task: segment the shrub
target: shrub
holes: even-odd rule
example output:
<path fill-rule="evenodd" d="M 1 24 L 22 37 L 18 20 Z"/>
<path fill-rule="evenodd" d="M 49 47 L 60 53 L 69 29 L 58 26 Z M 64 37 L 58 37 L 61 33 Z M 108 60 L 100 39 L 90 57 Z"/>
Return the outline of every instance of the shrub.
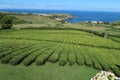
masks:
<path fill-rule="evenodd" d="M 19 55 L 13 58 L 10 62 L 12 65 L 16 65 L 23 61 L 24 59 L 25 58 L 29 55 L 25 54 L 22 54 L 20 55 Z"/>
<path fill-rule="evenodd" d="M 72 66 L 75 62 L 76 58 L 74 54 L 70 52 L 72 52 L 73 51 L 69 52 L 68 61 L 70 66 Z"/>
<path fill-rule="evenodd" d="M 12 55 L 7 55 L 9 56 L 5 56 L 5 57 L 1 59 L 1 62 L 5 64 L 9 63 L 9 61 L 12 57 Z"/>
<path fill-rule="evenodd" d="M 49 58 L 49 62 L 50 62 L 54 63 L 58 61 L 58 55 L 59 54 L 55 53 Z"/>
<path fill-rule="evenodd" d="M 87 66 L 91 66 L 89 67 L 93 66 L 93 63 L 91 58 L 87 56 L 86 55 L 84 59 L 85 61 L 85 65 Z M 89 54 L 89 53 L 88 52 L 88 54 Z"/>
<path fill-rule="evenodd" d="M 52 55 L 54 51 L 53 50 L 53 46 L 52 49 L 47 50 L 49 51 L 43 52 L 43 54 L 37 57 L 36 62 L 37 65 L 44 65 L 46 61 L 47 62 L 48 61 L 50 56 Z"/>
<path fill-rule="evenodd" d="M 5 16 L 1 19 L 1 29 L 11 29 L 13 25 L 13 21 L 11 17 L 7 15 Z"/>
<path fill-rule="evenodd" d="M 15 50 L 10 49 L 7 51 L 3 51 L 0 55 L 0 59 L 5 56 L 9 54 Z"/>
<path fill-rule="evenodd" d="M 120 76 L 120 71 L 118 67 L 117 66 L 113 66 L 111 67 L 113 72 L 118 76 Z"/>
<path fill-rule="evenodd" d="M 23 64 L 26 66 L 28 66 L 34 62 L 36 58 L 36 56 L 32 55 L 28 56 L 23 62 Z"/>
<path fill-rule="evenodd" d="M 0 22 L 1 20 L 5 15 L 6 17 L 6 14 L 0 13 Z"/>
<path fill-rule="evenodd" d="M 102 70 L 102 68 L 98 61 L 94 60 L 93 63 L 93 67 L 96 69 Z"/>
<path fill-rule="evenodd" d="M 80 65 L 84 65 L 84 59 L 78 58 L 77 57 L 76 63 Z"/>
<path fill-rule="evenodd" d="M 67 61 L 67 55 L 63 55 L 67 53 L 62 53 L 62 57 L 61 55 L 59 62 L 59 65 L 62 66 L 66 65 Z"/>
<path fill-rule="evenodd" d="M 100 63 L 102 64 L 101 65 L 104 71 L 105 69 L 106 71 L 110 70 L 110 67 L 108 63 L 104 61 Z"/>

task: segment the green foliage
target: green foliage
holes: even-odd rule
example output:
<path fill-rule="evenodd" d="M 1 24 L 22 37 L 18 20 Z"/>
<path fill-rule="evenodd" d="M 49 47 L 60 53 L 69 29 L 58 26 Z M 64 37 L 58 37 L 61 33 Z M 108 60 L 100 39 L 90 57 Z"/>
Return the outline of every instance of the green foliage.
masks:
<path fill-rule="evenodd" d="M 8 63 L 9 63 L 9 62 L 13 57 L 18 55 L 30 49 L 28 48 L 30 47 L 26 47 L 24 44 L 23 48 L 21 45 L 19 48 L 15 49 L 12 50 L 14 51 L 10 50 L 11 51 L 8 56 L 6 53 L 6 56 L 1 59 L 1 62 L 5 64 Z"/>
<path fill-rule="evenodd" d="M 58 51 L 58 55 L 57 53 L 55 53 L 50 57 L 49 62 L 50 62 L 54 63 L 58 61 L 58 58 L 59 54 L 58 56 L 59 52 Z"/>
<path fill-rule="evenodd" d="M 1 59 L 1 62 L 5 64 L 10 62 L 8 61 L 14 56 L 10 55 L 7 55 L 9 56 L 5 56 L 5 57 Z"/>
<path fill-rule="evenodd" d="M 35 55 L 31 56 L 28 56 L 23 62 L 23 63 L 25 66 L 29 66 L 31 64 L 35 61 L 36 57 Z"/>
<path fill-rule="evenodd" d="M 75 52 L 73 48 L 75 46 L 71 45 L 69 46 L 70 48 L 70 50 L 68 54 L 68 61 L 70 66 L 72 66 L 76 61 L 76 59 Z"/>
<path fill-rule="evenodd" d="M 36 60 L 36 64 L 39 65 L 44 65 L 46 61 L 48 61 L 50 56 L 52 55 L 56 46 L 52 47 L 52 48 L 45 51 L 45 53 L 44 51 L 42 55 L 38 56 L 38 58 Z"/>
<path fill-rule="evenodd" d="M 19 53 L 19 55 L 17 55 L 10 60 L 10 62 L 12 65 L 16 65 L 22 62 L 26 57 L 30 55 L 35 51 L 36 51 L 36 48 L 35 48 L 34 47 L 35 46 L 32 47 L 28 50 L 27 50 L 24 52 Z M 35 49 L 33 49 L 31 48 L 33 48 Z"/>
<path fill-rule="evenodd" d="M 6 16 L 6 14 L 0 13 L 0 21 L 1 23 L 1 19 L 5 16 Z"/>
<path fill-rule="evenodd" d="M 1 23 L 1 29 L 11 29 L 13 25 L 13 21 L 11 17 L 7 15 L 5 15 L 1 20 L 0 25 Z"/>
<path fill-rule="evenodd" d="M 120 21 L 116 21 L 111 23 L 113 24 L 111 25 L 118 26 L 120 25 Z"/>
<path fill-rule="evenodd" d="M 91 33 L 98 36 L 103 37 L 106 35 L 106 32 L 102 31 L 97 31 L 89 30 L 81 29 L 79 30 L 84 31 L 90 33 Z"/>
<path fill-rule="evenodd" d="M 102 68 L 98 61 L 96 60 L 94 60 L 93 63 L 93 67 L 96 69 L 102 70 Z"/>
<path fill-rule="evenodd" d="M 23 24 L 27 23 L 31 23 L 33 22 L 29 22 L 22 19 L 20 19 L 14 16 L 10 17 L 12 18 L 14 24 Z"/>
<path fill-rule="evenodd" d="M 36 51 L 34 51 L 34 54 L 29 55 L 23 62 L 24 65 L 27 66 L 28 66 L 34 62 L 39 55 L 48 49 L 48 47 L 51 47 L 46 45 L 48 44 L 45 45 L 44 43 L 42 46 L 42 43 L 40 47 L 37 46 Z M 45 48 L 44 49 L 44 47 L 45 47 Z"/>

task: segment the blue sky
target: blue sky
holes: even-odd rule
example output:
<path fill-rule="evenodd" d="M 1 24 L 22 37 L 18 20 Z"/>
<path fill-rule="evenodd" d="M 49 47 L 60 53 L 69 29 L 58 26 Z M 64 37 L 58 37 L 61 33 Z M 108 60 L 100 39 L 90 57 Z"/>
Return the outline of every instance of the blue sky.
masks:
<path fill-rule="evenodd" d="M 0 0 L 0 9 L 6 9 L 4 8 L 10 9 L 14 9 L 12 8 L 17 9 L 51 9 L 70 10 L 70 9 L 75 10 L 87 10 L 92 11 L 90 10 L 95 11 L 119 11 L 120 13 L 120 0 Z"/>

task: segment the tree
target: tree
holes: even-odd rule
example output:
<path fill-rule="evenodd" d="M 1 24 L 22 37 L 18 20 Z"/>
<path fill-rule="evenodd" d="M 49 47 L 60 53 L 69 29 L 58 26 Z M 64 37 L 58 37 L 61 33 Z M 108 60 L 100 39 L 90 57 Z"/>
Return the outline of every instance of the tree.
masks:
<path fill-rule="evenodd" d="M 13 21 L 11 17 L 7 15 L 5 16 L 0 20 L 1 28 L 2 29 L 11 29 L 13 25 Z"/>
<path fill-rule="evenodd" d="M 0 13 L 0 22 L 1 20 L 5 15 L 6 17 L 6 14 Z"/>

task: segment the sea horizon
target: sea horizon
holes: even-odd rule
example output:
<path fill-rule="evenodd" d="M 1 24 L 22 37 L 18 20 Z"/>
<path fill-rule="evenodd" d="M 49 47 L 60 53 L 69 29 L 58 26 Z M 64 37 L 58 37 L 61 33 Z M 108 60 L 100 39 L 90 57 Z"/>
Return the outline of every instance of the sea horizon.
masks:
<path fill-rule="evenodd" d="M 65 11 L 79 11 L 92 12 L 107 12 L 120 13 L 120 11 L 113 11 L 107 10 L 109 11 L 105 10 L 81 10 L 69 9 L 36 9 L 24 8 L 1 8 L 0 10 L 52 10 Z"/>
<path fill-rule="evenodd" d="M 70 22 L 75 23 L 87 21 L 97 21 L 110 22 L 119 21 L 120 19 L 120 12 L 105 11 L 94 11 L 80 10 L 62 10 L 48 9 L 0 9 L 0 12 L 10 12 L 21 13 L 25 13 L 40 14 L 69 14 L 73 16 L 75 16 L 75 18 L 69 19 L 66 21 Z"/>

